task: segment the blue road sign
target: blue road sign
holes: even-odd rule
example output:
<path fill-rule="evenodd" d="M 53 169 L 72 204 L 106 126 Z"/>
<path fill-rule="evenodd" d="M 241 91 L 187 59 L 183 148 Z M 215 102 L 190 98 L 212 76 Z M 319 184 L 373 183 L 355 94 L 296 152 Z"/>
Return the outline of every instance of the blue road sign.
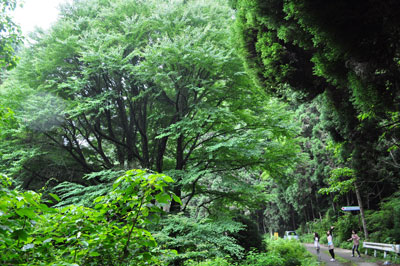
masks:
<path fill-rule="evenodd" d="M 344 211 L 360 211 L 360 207 L 358 206 L 344 206 L 346 207 L 342 207 L 341 210 Z"/>

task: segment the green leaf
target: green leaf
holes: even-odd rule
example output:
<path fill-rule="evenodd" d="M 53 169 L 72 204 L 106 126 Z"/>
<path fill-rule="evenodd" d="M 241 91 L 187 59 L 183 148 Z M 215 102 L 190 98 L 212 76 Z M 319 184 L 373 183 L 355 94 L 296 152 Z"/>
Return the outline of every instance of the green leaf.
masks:
<path fill-rule="evenodd" d="M 28 233 L 25 230 L 21 229 L 19 230 L 15 230 L 13 233 L 14 238 L 18 239 L 19 240 L 26 241 L 28 237 Z"/>
<path fill-rule="evenodd" d="M 164 181 L 169 183 L 173 183 L 174 181 L 172 178 L 166 175 L 164 175 L 163 178 Z"/>
<path fill-rule="evenodd" d="M 49 194 L 50 196 L 54 198 L 57 202 L 60 202 L 61 200 L 56 194 L 50 193 Z"/>
<path fill-rule="evenodd" d="M 157 202 L 162 203 L 169 203 L 171 199 L 171 198 L 167 193 L 161 192 L 159 194 L 155 195 L 155 198 Z"/>
<path fill-rule="evenodd" d="M 16 212 L 19 216 L 23 217 L 27 217 L 32 219 L 36 217 L 36 215 L 34 211 L 35 210 L 33 210 L 29 208 L 23 208 L 21 209 L 17 209 Z"/>
<path fill-rule="evenodd" d="M 177 202 L 182 205 L 182 201 L 181 200 L 177 195 L 173 194 L 172 195 L 172 196 L 175 202 Z"/>

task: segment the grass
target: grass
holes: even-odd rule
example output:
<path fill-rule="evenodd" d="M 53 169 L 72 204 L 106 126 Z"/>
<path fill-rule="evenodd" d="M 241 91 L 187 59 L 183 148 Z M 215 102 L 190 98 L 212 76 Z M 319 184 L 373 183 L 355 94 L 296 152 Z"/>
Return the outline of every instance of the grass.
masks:
<path fill-rule="evenodd" d="M 389 261 L 393 264 L 398 265 L 398 264 L 400 260 L 398 256 L 396 261 L 395 256 L 396 255 L 389 255 L 385 258 L 381 257 L 374 257 L 370 255 L 362 255 L 362 258 L 364 258 L 366 262 L 379 263 L 377 262 Z"/>

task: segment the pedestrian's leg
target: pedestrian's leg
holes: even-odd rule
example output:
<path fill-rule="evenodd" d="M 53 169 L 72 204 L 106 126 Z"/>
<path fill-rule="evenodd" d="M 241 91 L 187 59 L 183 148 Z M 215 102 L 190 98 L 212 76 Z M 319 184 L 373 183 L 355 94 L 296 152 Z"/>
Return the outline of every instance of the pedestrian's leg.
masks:
<path fill-rule="evenodd" d="M 359 245 L 356 245 L 356 250 L 358 254 L 359 257 L 361 257 L 360 253 L 358 249 Z"/>
<path fill-rule="evenodd" d="M 329 249 L 329 252 L 333 260 L 334 259 L 335 259 L 334 249 L 333 251 L 333 249 Z"/>
<path fill-rule="evenodd" d="M 354 257 L 354 252 L 356 248 L 356 245 L 353 245 L 352 250 L 352 257 Z"/>

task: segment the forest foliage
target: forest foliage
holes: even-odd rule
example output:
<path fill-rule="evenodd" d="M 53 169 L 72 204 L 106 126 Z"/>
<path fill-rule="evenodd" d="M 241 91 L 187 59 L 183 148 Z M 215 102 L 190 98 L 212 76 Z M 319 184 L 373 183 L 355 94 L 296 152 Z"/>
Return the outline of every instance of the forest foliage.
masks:
<path fill-rule="evenodd" d="M 30 191 L 21 191 L 11 188 L 12 180 L 4 175 L 1 176 L 0 206 L 1 262 L 5 264 L 38 264 L 49 263 L 53 265 L 121 265 L 164 265 L 157 258 L 163 254 L 167 257 L 170 250 L 159 249 L 153 235 L 142 225 L 154 223 L 159 219 L 162 211 L 162 206 L 168 204 L 173 200 L 181 203 L 180 199 L 166 189 L 169 183 L 173 182 L 172 178 L 161 174 L 154 174 L 139 170 L 130 170 L 116 180 L 110 188 L 108 194 L 95 199 L 93 208 L 83 206 L 71 205 L 60 208 L 50 207 L 53 201 L 60 201 L 59 196 L 49 193 L 50 199 L 44 199 L 43 194 Z"/>
<path fill-rule="evenodd" d="M 29 45 L 19 47 L 18 27 L 8 16 L 18 2 L 0 0 L 1 8 L 0 68 L 9 70 L 1 75 L 0 94 L 0 171 L 2 177 L 0 221 L 1 249 L 14 251 L 1 254 L 3 263 L 22 263 L 28 261 L 85 265 L 145 265 L 210 265 L 214 263 L 236 265 L 312 265 L 312 260 L 294 243 L 264 241 L 262 235 L 298 229 L 305 234 L 315 230 L 321 233 L 333 224 L 338 226 L 336 241 L 344 240 L 352 229 L 364 227 L 363 236 L 381 242 L 400 242 L 398 227 L 399 153 L 398 149 L 399 119 L 398 101 L 399 67 L 399 9 L 396 1 L 328 1 L 321 5 L 319 1 L 241 0 L 77 0 L 61 7 L 59 19 L 48 31 L 36 30 Z M 354 216 L 341 213 L 340 206 L 361 205 L 363 226 Z M 392 217 L 388 223 L 382 220 L 385 215 Z"/>

